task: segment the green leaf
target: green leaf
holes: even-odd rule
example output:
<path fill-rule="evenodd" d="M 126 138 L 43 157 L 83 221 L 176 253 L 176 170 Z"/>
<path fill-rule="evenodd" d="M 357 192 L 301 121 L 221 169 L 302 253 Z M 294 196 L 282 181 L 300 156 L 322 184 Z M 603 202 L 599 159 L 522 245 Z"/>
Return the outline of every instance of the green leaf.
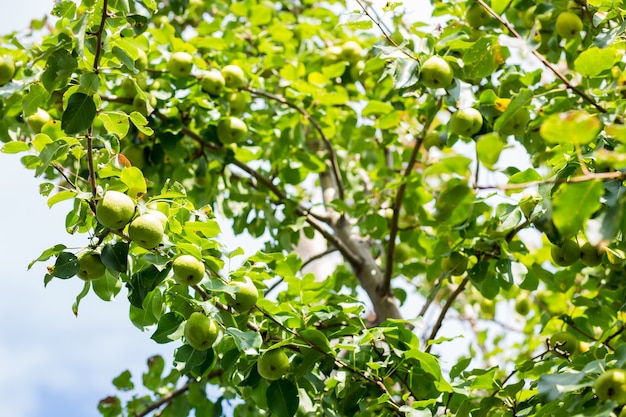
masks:
<path fill-rule="evenodd" d="M 75 316 L 78 316 L 78 308 L 81 301 L 89 292 L 90 287 L 91 285 L 89 281 L 88 281 L 84 283 L 83 289 L 76 297 L 75 301 L 72 306 L 72 311 Z"/>
<path fill-rule="evenodd" d="M 597 116 L 588 113 L 582 110 L 574 110 L 563 113 L 549 115 L 540 127 L 540 134 L 545 141 L 552 144 L 565 144 L 569 143 L 581 145 L 585 145 L 590 143 L 595 140 L 597 135 L 601 128 L 601 123 Z"/>
<path fill-rule="evenodd" d="M 62 191 L 58 193 L 55 194 L 48 199 L 47 202 L 48 207 L 51 207 L 60 202 L 68 200 L 73 198 L 76 196 L 76 192 L 71 190 L 66 190 L 68 191 Z"/>
<path fill-rule="evenodd" d="M 25 95 L 22 101 L 22 106 L 24 118 L 30 116 L 37 112 L 38 108 L 45 107 L 50 97 L 50 95 L 42 85 L 38 84 L 32 84 L 29 90 L 28 94 Z"/>
<path fill-rule="evenodd" d="M 394 107 L 390 104 L 386 102 L 377 101 L 375 100 L 370 100 L 363 110 L 363 116 L 380 115 L 384 115 L 389 113 L 393 111 Z"/>
<path fill-rule="evenodd" d="M 137 129 L 142 133 L 150 137 L 154 132 L 149 126 L 148 128 L 148 122 L 146 118 L 141 114 L 134 110 L 130 115 L 130 120 Z"/>
<path fill-rule="evenodd" d="M 183 330 L 181 326 L 185 322 L 185 317 L 177 312 L 173 311 L 165 314 L 160 318 L 155 332 L 151 337 L 151 339 L 160 344 L 168 343 L 178 339 L 182 336 Z"/>
<path fill-rule="evenodd" d="M 96 107 L 93 99 L 94 98 L 83 93 L 73 93 L 70 97 L 66 108 L 63 113 L 62 120 L 62 129 L 69 135 L 78 133 L 88 129 L 91 125 L 96 115 Z"/>
<path fill-rule="evenodd" d="M 126 370 L 112 380 L 113 385 L 120 391 L 129 391 L 134 389 L 134 385 L 131 379 L 132 376 L 129 370 Z"/>
<path fill-rule="evenodd" d="M 307 341 L 318 348 L 322 351 L 326 353 L 332 352 L 332 349 L 328 340 L 326 336 L 320 331 L 316 329 L 305 329 L 300 332 L 301 336 Z"/>
<path fill-rule="evenodd" d="M 259 333 L 254 331 L 242 331 L 236 328 L 230 327 L 225 329 L 225 333 L 233 336 L 233 340 L 236 345 L 238 350 L 246 354 L 253 355 L 258 353 L 258 349 L 262 346 L 262 339 Z"/>
<path fill-rule="evenodd" d="M 62 252 L 58 255 L 52 272 L 51 270 L 51 275 L 63 279 L 67 279 L 75 276 L 79 269 L 79 264 L 78 259 L 73 253 L 69 252 Z"/>
<path fill-rule="evenodd" d="M 120 291 L 122 287 L 122 281 L 116 276 L 110 273 L 106 273 L 104 277 L 92 281 L 92 286 L 94 291 L 99 298 L 106 302 L 112 301 L 115 297 Z"/>
<path fill-rule="evenodd" d="M 506 145 L 500 138 L 499 134 L 493 133 L 480 136 L 476 144 L 476 150 L 480 161 L 489 169 L 494 169 L 495 165 L 498 161 L 501 152 L 505 149 Z"/>
<path fill-rule="evenodd" d="M 101 254 L 101 259 L 104 265 L 111 270 L 120 273 L 124 273 L 127 271 L 128 259 L 129 244 L 123 241 L 119 241 L 112 244 L 107 244 L 103 246 Z"/>
<path fill-rule="evenodd" d="M 278 417 L 293 417 L 298 409 L 299 399 L 297 387 L 290 380 L 281 379 L 272 382 L 266 392 L 266 398 L 268 406 L 271 412 Z"/>
<path fill-rule="evenodd" d="M 575 235 L 579 230 L 583 229 L 586 222 L 602 205 L 600 199 L 604 193 L 604 188 L 602 182 L 597 180 L 577 183 L 564 184 L 560 187 L 553 200 L 553 219 L 554 223 L 561 235 L 567 238 Z"/>
<path fill-rule="evenodd" d="M 498 53 L 498 47 L 497 40 L 492 37 L 482 37 L 465 52 L 463 59 L 465 65 L 464 70 L 465 77 L 473 79 L 487 77 L 495 71 L 496 67 L 496 57 Z"/>
<path fill-rule="evenodd" d="M 30 149 L 30 145 L 25 142 L 19 141 L 14 141 L 6 143 L 5 143 L 2 148 L 2 153 L 13 154 L 27 151 Z"/>
<path fill-rule="evenodd" d="M 30 262 L 27 269 L 31 269 L 33 265 L 37 262 L 42 262 L 47 260 L 53 256 L 57 256 L 59 254 L 65 249 L 66 249 L 66 246 L 62 244 L 58 244 L 54 246 L 43 251 L 41 255 L 36 259 Z"/>
<path fill-rule="evenodd" d="M 621 52 L 614 48 L 607 48 L 603 49 L 595 48 L 590 48 L 581 52 L 575 60 L 574 65 L 575 70 L 583 76 L 592 77 L 599 75 L 603 72 L 612 68 L 614 64 L 621 60 Z"/>
<path fill-rule="evenodd" d="M 184 228 L 187 232 L 194 233 L 198 233 L 202 234 L 205 238 L 213 238 L 220 234 L 220 227 L 217 221 L 209 220 L 205 222 L 192 221 L 185 223 Z"/>
<path fill-rule="evenodd" d="M 98 119 L 102 122 L 107 132 L 117 135 L 120 139 L 124 138 L 127 134 L 129 130 L 129 117 L 126 113 L 122 112 L 103 112 L 98 115 Z"/>
<path fill-rule="evenodd" d="M 133 198 L 138 198 L 144 195 L 147 191 L 147 184 L 142 172 L 139 168 L 135 167 L 124 167 L 120 175 L 120 179 L 128 188 L 128 195 Z"/>
<path fill-rule="evenodd" d="M 46 64 L 46 69 L 41 77 L 42 82 L 45 88 L 50 92 L 60 88 L 66 86 L 70 77 L 78 65 L 77 60 L 66 49 L 60 49 L 53 52 L 48 58 Z"/>

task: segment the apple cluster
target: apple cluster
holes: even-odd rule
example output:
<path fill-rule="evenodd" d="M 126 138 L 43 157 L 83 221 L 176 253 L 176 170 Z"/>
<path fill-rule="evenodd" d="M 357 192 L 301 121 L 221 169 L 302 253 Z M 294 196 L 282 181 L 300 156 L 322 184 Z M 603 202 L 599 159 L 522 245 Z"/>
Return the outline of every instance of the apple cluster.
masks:
<path fill-rule="evenodd" d="M 603 260 L 603 250 L 586 241 L 581 248 L 577 241 L 573 239 L 568 239 L 560 245 L 551 245 L 551 256 L 554 263 L 559 266 L 571 266 L 579 260 L 586 266 L 593 267 L 600 265 Z"/>

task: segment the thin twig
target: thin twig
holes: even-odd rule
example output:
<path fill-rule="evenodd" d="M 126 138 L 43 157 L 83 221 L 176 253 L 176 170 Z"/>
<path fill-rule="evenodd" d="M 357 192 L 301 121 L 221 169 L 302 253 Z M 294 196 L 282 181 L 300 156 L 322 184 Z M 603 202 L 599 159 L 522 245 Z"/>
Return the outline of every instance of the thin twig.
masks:
<path fill-rule="evenodd" d="M 165 404 L 171 402 L 172 400 L 188 391 L 192 383 L 191 381 L 175 390 L 171 391 L 160 398 L 156 401 L 152 403 L 140 412 L 135 413 L 133 417 L 143 417 L 147 415 L 151 412 L 158 409 Z"/>
<path fill-rule="evenodd" d="M 341 200 L 344 200 L 344 189 L 342 177 L 337 159 L 336 154 L 330 141 L 326 135 L 325 135 L 321 126 L 315 118 L 313 118 L 311 114 L 303 108 L 288 100 L 283 96 L 267 92 L 250 87 L 243 87 L 242 89 L 249 92 L 253 95 L 267 98 L 276 101 L 289 107 L 295 110 L 302 115 L 305 119 L 309 121 L 314 128 L 318 133 L 324 144 L 327 150 L 334 178 L 336 183 L 338 195 Z"/>
<path fill-rule="evenodd" d="M 102 13 L 99 27 L 95 34 L 96 40 L 96 51 L 95 49 L 93 68 L 94 73 L 98 74 L 99 70 L 99 62 L 102 50 L 102 38 L 106 21 L 108 14 L 108 0 L 103 0 Z"/>
<path fill-rule="evenodd" d="M 392 217 L 390 227 L 385 260 L 384 279 L 380 290 L 381 294 L 388 294 L 391 290 L 391 281 L 393 274 L 395 242 L 399 229 L 399 220 L 404 197 L 406 191 L 408 179 L 412 173 L 416 164 L 418 155 L 426 134 L 434 118 L 434 115 L 427 120 L 422 129 L 421 133 L 417 138 L 412 152 L 402 177 L 402 181 L 398 189 L 394 203 L 392 207 Z M 441 106 L 441 97 L 438 101 L 438 106 Z"/>
<path fill-rule="evenodd" d="M 97 197 L 97 187 L 95 175 L 95 171 L 93 157 L 93 147 L 92 126 L 90 126 L 87 133 L 86 137 L 87 145 L 87 157 L 89 176 L 89 182 L 93 199 L 92 203 L 95 205 L 95 201 Z M 92 207 L 93 210 L 96 207 Z"/>
<path fill-rule="evenodd" d="M 520 190 L 532 187 L 548 184 L 578 183 L 596 180 L 626 179 L 626 173 L 617 171 L 610 172 L 591 173 L 584 175 L 567 178 L 549 179 L 533 181 L 516 184 L 505 184 L 489 186 L 474 185 L 473 189 L 486 190 L 494 189 L 501 190 Z"/>
<path fill-rule="evenodd" d="M 606 109 L 600 105 L 592 98 L 573 84 L 552 64 L 540 53 L 536 49 L 532 49 L 532 54 L 559 79 L 572 91 L 601 113 L 607 113 Z M 501 24 L 506 27 L 512 35 L 524 42 L 524 39 L 515 29 L 512 25 L 503 18 L 482 0 L 476 0 L 478 4 L 479 4 Z"/>
<path fill-rule="evenodd" d="M 427 338 L 427 345 L 425 349 L 425 352 L 429 353 L 433 345 L 434 344 L 428 342 L 433 341 L 439 331 L 446 316 L 453 303 L 456 299 L 462 292 L 465 288 L 469 281 L 469 275 L 466 275 L 465 277 L 459 285 L 451 294 L 447 300 L 440 313 L 428 339 Z"/>

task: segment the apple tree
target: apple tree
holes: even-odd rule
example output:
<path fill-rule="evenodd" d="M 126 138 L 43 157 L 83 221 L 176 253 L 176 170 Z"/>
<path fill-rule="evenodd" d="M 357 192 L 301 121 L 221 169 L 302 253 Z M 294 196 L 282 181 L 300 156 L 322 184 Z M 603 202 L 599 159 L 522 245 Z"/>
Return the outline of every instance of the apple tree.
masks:
<path fill-rule="evenodd" d="M 59 0 L 48 19 L 33 22 L 29 31 L 4 35 L 0 44 L 0 137 L 3 153 L 15 154 L 41 181 L 40 191 L 49 206 L 70 201 L 65 228 L 84 237 L 84 248 L 68 248 L 61 242 L 35 258 L 49 267 L 43 284 L 61 286 L 66 279 L 85 281 L 72 310 L 91 292 L 104 301 L 127 299 L 130 321 L 157 344 L 174 344 L 174 358 L 151 357 L 142 376 L 123 373 L 113 381 L 116 390 L 130 390 L 139 379 L 143 385 L 129 401 L 107 392 L 97 407 L 103 416 L 220 416 L 228 403 L 233 415 L 323 416 L 613 416 L 626 414 L 626 242 L 626 158 L 624 26 L 626 13 L 620 1 L 523 0 L 400 2 L 281 0 Z M 226 227 L 241 241 L 227 242 L 221 233 Z M 253 237 L 262 250 L 249 250 L 244 243 Z M 322 262 L 329 273 L 309 267 Z"/>

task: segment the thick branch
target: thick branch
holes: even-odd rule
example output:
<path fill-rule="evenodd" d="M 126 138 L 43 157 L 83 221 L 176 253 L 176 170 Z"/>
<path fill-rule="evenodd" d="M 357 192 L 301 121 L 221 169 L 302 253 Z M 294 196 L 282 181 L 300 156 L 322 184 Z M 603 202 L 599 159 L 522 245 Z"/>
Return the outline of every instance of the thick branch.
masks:
<path fill-rule="evenodd" d="M 101 20 L 97 32 L 95 33 L 96 39 L 96 50 L 94 56 L 93 70 L 96 75 L 99 71 L 99 62 L 102 50 L 102 37 L 104 32 L 104 28 L 108 14 L 108 0 L 103 0 Z"/>
<path fill-rule="evenodd" d="M 532 54 L 559 79 L 566 85 L 566 87 L 582 98 L 586 102 L 594 107 L 598 111 L 602 113 L 607 113 L 606 109 L 600 105 L 591 97 L 574 85 L 552 64 L 540 53 L 536 50 L 532 50 Z M 479 4 L 500 23 L 507 28 L 512 35 L 523 41 L 524 39 L 515 29 L 514 27 L 497 13 L 488 5 L 482 0 L 476 0 L 478 4 Z"/>

